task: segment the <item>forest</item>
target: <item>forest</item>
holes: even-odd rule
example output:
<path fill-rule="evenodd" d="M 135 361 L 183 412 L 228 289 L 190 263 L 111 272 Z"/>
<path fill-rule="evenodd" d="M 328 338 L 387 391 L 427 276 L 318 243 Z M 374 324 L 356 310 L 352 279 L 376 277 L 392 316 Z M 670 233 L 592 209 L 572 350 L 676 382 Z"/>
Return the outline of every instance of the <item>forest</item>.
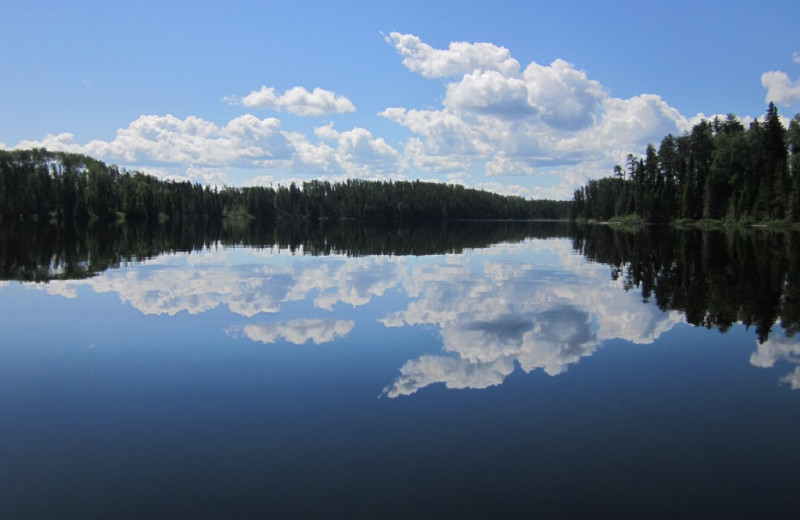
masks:
<path fill-rule="evenodd" d="M 800 114 L 794 116 L 787 129 L 782 123 L 775 105 L 771 102 L 763 119 L 754 121 L 747 128 L 731 113 L 724 119 L 703 120 L 682 136 L 666 135 L 657 148 L 651 143 L 642 158 L 629 153 L 625 166 L 616 165 L 613 176 L 591 181 L 574 192 L 572 218 L 606 221 L 616 217 L 631 217 L 649 222 L 662 223 L 685 220 L 697 221 L 706 220 L 748 223 L 783 222 L 800 223 Z"/>
<path fill-rule="evenodd" d="M 183 181 L 164 180 L 139 172 L 131 172 L 83 155 L 33 149 L 29 150 L 0 150 L 0 219 L 46 220 L 85 222 L 99 220 L 124 220 L 128 222 L 155 222 L 169 219 L 216 220 L 227 218 L 249 218 L 263 220 L 281 218 L 411 220 L 484 219 L 565 219 L 569 217 L 570 201 L 533 200 L 440 183 L 415 181 L 375 181 L 351 179 L 334 183 L 316 180 L 286 186 L 216 187 Z"/>

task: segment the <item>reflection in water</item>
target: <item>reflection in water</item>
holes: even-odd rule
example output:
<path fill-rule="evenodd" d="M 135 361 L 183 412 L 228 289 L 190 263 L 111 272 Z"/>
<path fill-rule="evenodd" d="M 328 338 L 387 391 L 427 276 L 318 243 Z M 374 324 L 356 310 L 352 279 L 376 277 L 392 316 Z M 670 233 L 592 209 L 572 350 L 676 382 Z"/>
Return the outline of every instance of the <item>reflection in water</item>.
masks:
<path fill-rule="evenodd" d="M 772 368 L 777 362 L 782 361 L 797 365 L 793 371 L 780 379 L 781 383 L 787 384 L 793 389 L 800 389 L 800 338 L 792 338 L 786 335 L 785 330 L 778 333 L 773 333 L 771 337 L 765 342 L 758 344 L 757 351 L 752 354 L 750 358 L 750 363 L 754 366 L 765 368 Z"/>
<path fill-rule="evenodd" d="M 512 373 L 517 362 L 526 373 L 536 368 L 543 368 L 547 374 L 556 375 L 562 373 L 569 364 L 577 362 L 581 357 L 591 355 L 599 344 L 588 314 L 576 308 L 564 305 L 539 313 L 519 314 L 498 316 L 492 319 L 449 324 L 442 332 L 446 349 L 458 356 L 424 356 L 406 363 L 401 369 L 401 376 L 391 385 L 383 389 L 383 393 L 390 398 L 414 393 L 419 389 L 435 383 L 444 383 L 447 388 L 484 388 L 502 383 L 505 378 Z"/>
<path fill-rule="evenodd" d="M 351 332 L 355 324 L 352 320 L 299 319 L 298 319 L 280 323 L 250 324 L 246 325 L 240 329 L 229 329 L 229 333 L 236 335 L 239 331 L 249 339 L 266 344 L 271 344 L 281 339 L 297 345 L 301 345 L 310 341 L 317 345 L 334 341 L 336 339 L 345 337 Z"/>
<path fill-rule="evenodd" d="M 681 231 L 668 228 L 645 228 L 636 232 L 619 231 L 605 226 L 591 226 L 573 229 L 572 239 L 575 249 L 589 260 L 611 265 L 613 277 L 622 279 L 626 290 L 638 287 L 644 300 L 654 299 L 661 309 L 675 309 L 683 313 L 690 324 L 727 331 L 734 323 L 754 326 L 759 342 L 767 341 L 774 324 L 779 321 L 790 335 L 800 329 L 800 236 L 796 231 L 776 232 L 765 230 L 700 231 L 696 230 Z"/>
<path fill-rule="evenodd" d="M 164 253 L 200 251 L 219 246 L 249 246 L 257 249 L 278 250 L 317 256 L 341 254 L 351 257 L 374 255 L 424 255 L 460 253 L 468 249 L 487 247 L 498 242 L 519 241 L 529 238 L 551 238 L 567 236 L 570 225 L 563 223 L 511 222 L 470 222 L 398 224 L 394 225 L 359 221 L 316 221 L 304 219 L 291 219 L 287 221 L 234 223 L 204 222 L 192 225 L 179 221 L 171 221 L 163 225 L 93 225 L 88 227 L 64 226 L 26 222 L 4 222 L 0 227 L 0 280 L 41 281 L 88 278 L 111 268 L 117 268 L 131 261 L 152 258 Z"/>
<path fill-rule="evenodd" d="M 388 398 L 411 394 L 433 383 L 443 383 L 449 388 L 484 388 L 499 384 L 518 366 L 527 373 L 538 368 L 550 375 L 560 374 L 583 357 L 592 355 L 606 339 L 618 338 L 640 344 L 651 343 L 681 320 L 678 312 L 662 312 L 652 305 L 643 305 L 634 295 L 623 290 L 621 282 L 608 280 L 607 268 L 597 264 L 588 264 L 573 256 L 567 242 L 532 242 L 506 259 L 496 261 L 490 256 L 477 264 L 482 268 L 482 276 L 475 277 L 467 269 L 457 274 L 450 269 L 439 278 L 432 269 L 425 274 L 425 287 L 406 309 L 388 316 L 381 321 L 388 327 L 415 325 L 434 325 L 441 331 L 444 354 L 426 355 L 406 363 L 401 369 L 401 376 L 382 391 Z M 526 263 L 529 258 L 549 258 L 538 268 Z"/>
<path fill-rule="evenodd" d="M 485 388 L 502 383 L 518 366 L 526 373 L 539 369 L 554 377 L 595 352 L 610 338 L 638 344 L 651 344 L 681 321 L 726 331 L 735 323 L 755 326 L 758 343 L 750 361 L 755 367 L 773 367 L 777 362 L 800 364 L 800 344 L 794 336 L 800 322 L 800 240 L 792 233 L 680 231 L 648 228 L 634 234 L 602 226 L 571 229 L 563 224 L 465 223 L 443 226 L 384 228 L 344 222 L 326 228 L 298 222 L 264 229 L 205 229 L 196 237 L 168 227 L 159 231 L 130 229 L 113 236 L 119 251 L 103 241 L 101 231 L 86 231 L 83 242 L 78 235 L 29 236 L 5 230 L 13 244 L 2 248 L 4 275 L 25 280 L 50 280 L 32 287 L 73 299 L 84 286 L 97 293 L 112 293 L 146 315 L 201 314 L 220 307 L 254 322 L 226 328 L 230 335 L 263 343 L 327 343 L 347 337 L 357 326 L 357 321 L 339 319 L 338 311 L 375 306 L 383 309 L 378 318 L 389 334 L 399 327 L 426 327 L 438 331 L 442 349 L 408 361 L 400 368 L 400 375 L 383 389 L 382 396 L 399 397 L 439 382 L 449 388 Z M 258 317 L 266 313 L 280 315 L 290 303 L 306 308 L 302 317 L 266 322 Z M 800 389 L 800 366 L 781 381 Z M 258 248 L 228 247 L 249 242 L 257 239 Z M 121 246 L 128 239 L 133 246 L 128 251 Z M 169 242 L 167 229 L 179 242 Z M 426 258 L 416 256 L 422 252 L 436 254 Z M 771 331 L 778 320 L 781 329 Z"/>

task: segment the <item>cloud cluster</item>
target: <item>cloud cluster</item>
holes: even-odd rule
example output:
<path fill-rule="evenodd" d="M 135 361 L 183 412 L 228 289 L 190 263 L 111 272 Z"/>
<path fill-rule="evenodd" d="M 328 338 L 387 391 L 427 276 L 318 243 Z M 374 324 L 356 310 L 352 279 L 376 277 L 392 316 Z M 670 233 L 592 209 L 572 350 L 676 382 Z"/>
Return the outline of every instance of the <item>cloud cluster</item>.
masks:
<path fill-rule="evenodd" d="M 601 84 L 568 62 L 558 59 L 545 66 L 532 61 L 523 70 L 507 49 L 484 43 L 452 42 L 448 49 L 436 49 L 410 34 L 392 33 L 387 39 L 403 58 L 403 65 L 427 78 L 451 78 L 441 108 L 434 110 L 394 107 L 387 108 L 380 115 L 407 128 L 419 137 L 408 141 L 405 150 L 408 161 L 424 171 L 443 172 L 465 169 L 475 163 L 483 163 L 485 175 L 533 175 L 542 167 L 564 167 L 581 161 L 597 167 L 586 172 L 587 177 L 605 174 L 612 164 L 629 152 L 643 149 L 647 143 L 660 140 L 667 133 L 680 133 L 690 127 L 690 121 L 656 95 L 648 94 L 626 99 L 612 98 Z M 569 190 L 576 185 L 573 179 L 564 179 L 560 191 Z"/>
<path fill-rule="evenodd" d="M 278 118 L 258 118 L 250 113 L 232 119 L 223 127 L 195 116 L 180 119 L 172 115 L 145 115 L 138 118 L 126 128 L 118 130 L 112 141 L 93 140 L 85 144 L 76 143 L 74 135 L 67 133 L 46 136 L 42 141 L 21 141 L 16 148 L 34 148 L 38 147 L 83 154 L 117 163 L 150 165 L 148 172 L 164 177 L 179 178 L 193 178 L 207 182 L 229 183 L 224 170 L 231 168 L 278 170 L 287 172 L 320 176 L 331 175 L 346 175 L 350 177 L 385 178 L 395 177 L 405 172 L 405 164 L 401 155 L 383 139 L 374 137 L 367 129 L 357 127 L 341 132 L 334 130 L 332 124 L 316 128 L 317 142 L 313 142 L 303 134 L 284 130 Z"/>
<path fill-rule="evenodd" d="M 240 99 L 234 96 L 223 98 L 227 102 L 234 105 L 240 104 L 248 108 L 258 108 L 284 110 L 292 114 L 300 116 L 320 116 L 335 113 L 343 113 L 354 112 L 356 109 L 354 105 L 347 97 L 338 95 L 328 90 L 320 88 L 315 88 L 310 92 L 303 87 L 298 86 L 288 89 L 281 95 L 276 94 L 275 88 L 262 85 L 259 90 L 253 91 Z"/>
<path fill-rule="evenodd" d="M 17 147 L 43 147 L 92 155 L 105 160 L 138 167 L 145 166 L 167 175 L 188 174 L 201 181 L 226 182 L 228 170 L 257 169 L 268 171 L 260 177 L 279 180 L 295 175 L 383 178 L 401 178 L 410 173 L 418 177 L 440 174 L 437 178 L 509 193 L 569 198 L 573 189 L 590 178 L 604 175 L 628 153 L 643 150 L 647 143 L 690 128 L 691 121 L 655 94 L 644 94 L 627 99 L 613 98 L 603 85 L 572 64 L 558 58 L 548 65 L 531 62 L 523 67 L 508 49 L 486 42 L 451 42 L 447 48 L 435 48 L 415 35 L 392 32 L 385 40 L 397 50 L 408 70 L 430 79 L 446 79 L 441 105 L 430 108 L 389 106 L 377 115 L 404 128 L 408 135 L 393 143 L 362 126 L 335 130 L 332 123 L 315 127 L 313 134 L 287 130 L 281 120 L 244 114 L 221 125 L 196 116 L 144 115 L 118 131 L 113 140 L 78 144 L 72 134 L 49 135 L 41 141 L 22 141 Z M 309 90 L 298 85 L 281 93 L 265 85 L 245 95 L 222 98 L 227 103 L 249 109 L 272 109 L 300 116 L 321 116 L 354 112 L 355 104 L 347 97 L 319 87 Z M 798 86 L 777 72 L 764 74 L 773 96 L 786 100 L 798 95 Z M 546 187 L 536 189 L 503 183 L 499 177 L 549 175 Z"/>
<path fill-rule="evenodd" d="M 19 148 L 42 146 L 49 148 L 131 163 L 179 164 L 189 166 L 247 166 L 268 168 L 291 159 L 294 151 L 290 141 L 281 126 L 280 120 L 273 118 L 260 119 L 250 113 L 230 120 L 224 127 L 192 115 L 181 119 L 169 114 L 164 116 L 152 115 L 142 115 L 127 127 L 117 131 L 115 138 L 110 141 L 94 140 L 84 145 L 76 143 L 72 134 L 49 135 L 42 141 L 24 141 L 18 144 Z"/>

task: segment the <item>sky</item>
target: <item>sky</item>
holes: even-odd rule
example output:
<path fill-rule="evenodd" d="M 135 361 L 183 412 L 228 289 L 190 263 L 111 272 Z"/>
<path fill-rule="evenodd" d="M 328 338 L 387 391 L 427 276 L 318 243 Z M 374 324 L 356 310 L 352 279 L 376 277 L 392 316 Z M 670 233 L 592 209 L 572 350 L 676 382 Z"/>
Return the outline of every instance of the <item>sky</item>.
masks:
<path fill-rule="evenodd" d="M 227 2 L 142 0 L 135 2 L 1 0 L 0 9 L 0 149 L 41 147 L 86 154 L 113 164 L 165 178 L 227 186 L 285 184 L 313 179 L 398 179 L 446 182 L 531 198 L 567 199 L 589 179 L 605 176 L 630 153 L 642 156 L 648 143 L 658 144 L 666 134 L 680 135 L 703 118 L 733 113 L 746 122 L 763 115 L 770 100 L 785 117 L 800 113 L 800 5 L 795 1 L 608 1 L 383 1 Z"/>

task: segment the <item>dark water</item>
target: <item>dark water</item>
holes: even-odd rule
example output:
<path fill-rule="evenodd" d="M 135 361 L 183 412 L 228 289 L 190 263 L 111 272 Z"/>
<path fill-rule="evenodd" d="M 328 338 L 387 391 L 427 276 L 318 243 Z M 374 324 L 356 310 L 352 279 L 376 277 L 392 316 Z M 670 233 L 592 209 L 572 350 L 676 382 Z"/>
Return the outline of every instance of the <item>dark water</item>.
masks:
<path fill-rule="evenodd" d="M 6 225 L 0 236 L 0 457 L 0 518 L 794 518 L 800 515 L 800 334 L 800 235 L 788 233 L 675 231 L 653 227 L 637 233 L 594 227 L 508 222 L 392 227 L 351 223 L 255 227 L 54 229 Z"/>

